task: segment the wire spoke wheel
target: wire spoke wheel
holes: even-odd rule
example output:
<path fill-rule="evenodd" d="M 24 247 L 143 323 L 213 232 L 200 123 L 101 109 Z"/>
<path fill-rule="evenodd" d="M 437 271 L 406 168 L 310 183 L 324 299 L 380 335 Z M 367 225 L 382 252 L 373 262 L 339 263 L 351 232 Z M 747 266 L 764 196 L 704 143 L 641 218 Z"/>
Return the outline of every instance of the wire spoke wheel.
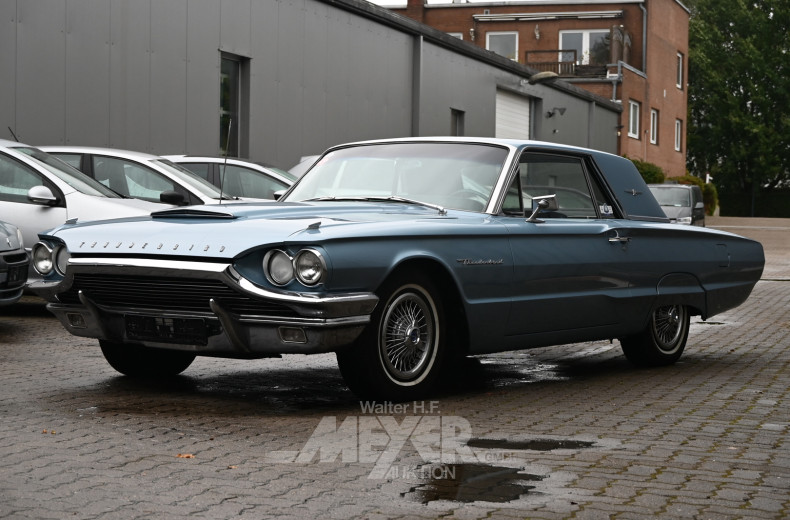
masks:
<path fill-rule="evenodd" d="M 651 313 L 647 327 L 640 333 L 631 336 L 620 338 L 621 347 L 627 359 L 635 365 L 646 367 L 669 365 L 677 361 L 683 352 L 688 338 L 690 318 L 689 309 L 683 305 L 666 305 L 654 309 Z"/>
<path fill-rule="evenodd" d="M 380 355 L 386 369 L 393 378 L 400 381 L 408 381 L 417 377 L 429 361 L 435 348 L 435 312 L 420 294 L 408 292 L 397 297 L 388 307 L 383 318 L 379 345 L 381 350 Z"/>
<path fill-rule="evenodd" d="M 674 305 L 659 308 L 655 311 L 651 320 L 651 324 L 657 347 L 664 352 L 671 353 L 678 348 L 679 340 L 683 333 L 686 310 L 684 306 Z"/>
<path fill-rule="evenodd" d="M 367 399 L 399 401 L 423 397 L 430 392 L 437 383 L 446 359 L 446 331 L 444 303 L 436 284 L 425 274 L 416 270 L 404 270 L 385 282 L 377 292 L 379 301 L 368 325 L 351 348 L 338 351 L 336 355 L 341 373 L 350 389 L 361 398 Z"/>

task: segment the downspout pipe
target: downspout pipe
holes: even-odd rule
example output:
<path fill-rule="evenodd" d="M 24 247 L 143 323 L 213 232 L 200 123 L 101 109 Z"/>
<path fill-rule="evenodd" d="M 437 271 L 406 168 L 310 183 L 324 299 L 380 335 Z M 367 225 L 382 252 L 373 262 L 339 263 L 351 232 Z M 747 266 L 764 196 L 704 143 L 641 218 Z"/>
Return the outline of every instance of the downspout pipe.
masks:
<path fill-rule="evenodd" d="M 647 17 L 648 15 L 647 10 L 642 2 L 638 5 L 643 14 L 642 27 L 642 71 L 646 73 L 647 71 L 647 62 L 646 64 L 647 56 Z"/>

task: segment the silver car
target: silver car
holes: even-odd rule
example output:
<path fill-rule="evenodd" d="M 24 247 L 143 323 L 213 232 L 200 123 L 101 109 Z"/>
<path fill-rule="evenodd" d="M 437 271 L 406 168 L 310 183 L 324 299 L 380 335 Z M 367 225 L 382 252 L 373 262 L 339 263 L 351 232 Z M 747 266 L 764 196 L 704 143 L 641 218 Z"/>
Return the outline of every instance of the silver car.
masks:
<path fill-rule="evenodd" d="M 164 209 L 168 206 L 131 198 L 124 198 L 107 187 L 41 150 L 25 144 L 0 139 L 0 219 L 19 228 L 25 244 L 29 247 L 38 242 L 38 233 L 57 227 L 68 221 L 98 220 L 131 216 L 146 215 L 153 211 Z M 31 268 L 31 277 L 40 278 Z"/>
<path fill-rule="evenodd" d="M 123 195 L 153 202 L 161 202 L 176 205 L 198 205 L 232 201 L 238 198 L 221 193 L 219 189 L 206 180 L 162 157 L 140 152 L 108 148 L 73 146 L 42 146 L 39 148 L 55 156 L 117 192 Z"/>
<path fill-rule="evenodd" d="M 275 193 L 287 190 L 297 178 L 290 173 L 273 166 L 239 158 L 184 155 L 167 155 L 162 157 L 187 169 L 218 187 L 223 194 L 240 197 L 266 199 L 275 199 Z"/>

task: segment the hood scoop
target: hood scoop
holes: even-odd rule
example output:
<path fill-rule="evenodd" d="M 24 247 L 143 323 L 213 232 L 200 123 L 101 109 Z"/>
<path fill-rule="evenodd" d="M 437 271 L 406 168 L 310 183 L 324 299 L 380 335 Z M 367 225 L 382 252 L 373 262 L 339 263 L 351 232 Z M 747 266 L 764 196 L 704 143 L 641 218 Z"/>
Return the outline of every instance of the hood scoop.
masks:
<path fill-rule="evenodd" d="M 151 213 L 151 218 L 181 218 L 204 219 L 237 219 L 236 215 L 230 213 L 206 210 L 202 209 L 182 208 L 159 211 Z"/>

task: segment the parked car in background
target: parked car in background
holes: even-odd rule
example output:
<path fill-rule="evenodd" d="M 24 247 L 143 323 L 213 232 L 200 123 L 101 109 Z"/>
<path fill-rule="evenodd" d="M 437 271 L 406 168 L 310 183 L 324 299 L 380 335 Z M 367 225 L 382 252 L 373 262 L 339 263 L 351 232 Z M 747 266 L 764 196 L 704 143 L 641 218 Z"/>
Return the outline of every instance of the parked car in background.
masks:
<path fill-rule="evenodd" d="M 289 172 L 297 178 L 303 176 L 309 168 L 311 168 L 320 157 L 320 155 L 311 155 L 307 156 L 303 156 L 298 164 L 295 165 L 289 169 Z"/>
<path fill-rule="evenodd" d="M 668 184 L 649 184 L 648 187 L 660 205 L 665 214 L 673 223 L 689 225 L 705 226 L 705 212 L 702 192 L 698 185 Z"/>
<path fill-rule="evenodd" d="M 29 257 L 25 250 L 21 231 L 13 225 L 0 221 L 0 305 L 6 305 L 13 304 L 21 298 L 28 276 Z"/>
<path fill-rule="evenodd" d="M 40 148 L 83 172 L 119 194 L 151 202 L 160 202 L 172 205 L 192 205 L 209 204 L 237 200 L 232 196 L 220 193 L 219 189 L 206 180 L 162 157 L 145 153 L 118 149 L 74 146 L 41 146 Z"/>
<path fill-rule="evenodd" d="M 222 193 L 231 196 L 274 200 L 274 193 L 284 191 L 292 185 L 297 178 L 288 172 L 272 166 L 237 158 L 212 157 L 183 155 L 165 155 L 164 158 L 185 168 L 219 188 Z"/>
<path fill-rule="evenodd" d="M 96 225 L 72 224 L 43 235 L 36 247 L 36 264 L 46 278 L 33 288 L 51 303 L 47 306 L 73 335 L 96 338 L 108 363 L 123 374 L 147 377 L 173 375 L 185 370 L 197 355 L 242 358 L 335 352 L 341 373 L 351 389 L 364 399 L 411 400 L 431 390 L 456 357 L 584 341 L 619 339 L 625 357 L 636 365 L 655 366 L 675 363 L 685 349 L 692 314 L 706 319 L 743 303 L 759 279 L 765 262 L 761 244 L 727 232 L 671 225 L 630 160 L 598 151 L 535 141 L 444 137 L 395 139 L 348 144 L 332 148 L 276 202 L 264 205 L 234 205 L 164 210 L 145 217 Z M 101 245 L 110 241 L 117 246 L 110 251 Z"/>
<path fill-rule="evenodd" d="M 38 241 L 38 233 L 60 226 L 67 221 L 86 221 L 142 215 L 169 207 L 137 199 L 125 198 L 60 160 L 32 146 L 12 141 L 0 140 L 0 219 L 14 225 L 21 230 L 24 243 L 28 249 Z M 33 279 L 39 277 L 31 267 L 30 275 Z"/>

